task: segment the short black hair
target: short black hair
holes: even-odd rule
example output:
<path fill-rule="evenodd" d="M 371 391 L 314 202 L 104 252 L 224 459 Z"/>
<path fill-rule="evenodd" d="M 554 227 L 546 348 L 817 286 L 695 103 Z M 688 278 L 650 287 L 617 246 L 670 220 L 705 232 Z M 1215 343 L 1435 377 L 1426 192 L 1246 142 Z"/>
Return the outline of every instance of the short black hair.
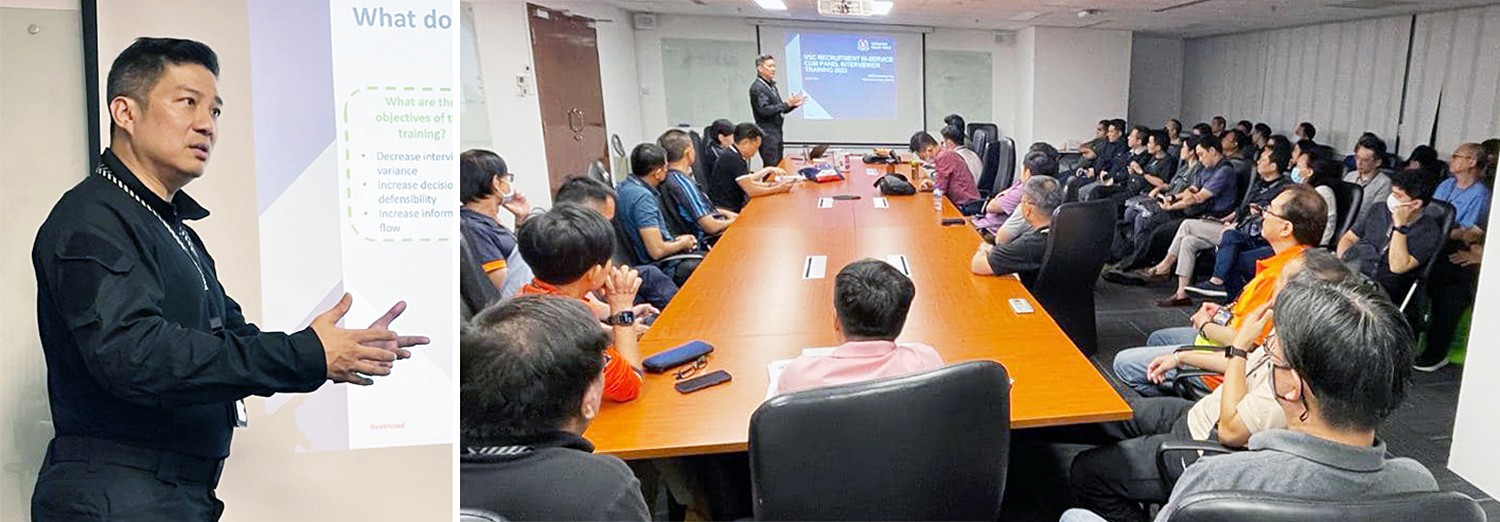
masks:
<path fill-rule="evenodd" d="M 1044 153 L 1055 160 L 1060 156 L 1059 150 L 1047 142 L 1039 141 L 1034 143 L 1029 147 L 1028 152 L 1039 152 Z"/>
<path fill-rule="evenodd" d="M 460 350 L 460 419 L 462 443 L 467 446 L 501 446 L 524 441 L 557 430 L 579 415 L 585 395 L 602 373 L 609 339 L 582 301 L 556 296 L 534 295 L 521 297 L 489 307 L 474 317 L 462 334 Z"/>
<path fill-rule="evenodd" d="M 1299 140 L 1294 144 L 1295 148 L 1303 154 L 1309 154 L 1314 148 L 1318 146 L 1313 140 L 1304 138 Z"/>
<path fill-rule="evenodd" d="M 1182 150 L 1188 150 L 1196 157 L 1197 153 L 1196 149 L 1201 143 L 1202 137 L 1198 135 L 1189 135 L 1183 137 Z"/>
<path fill-rule="evenodd" d="M 1147 144 L 1153 139 L 1164 151 L 1171 145 L 1168 133 L 1164 130 L 1152 130 L 1147 133 Z"/>
<path fill-rule="evenodd" d="M 1328 209 L 1326 200 L 1314 190 L 1306 186 L 1297 184 L 1288 184 L 1283 187 L 1278 197 L 1289 195 L 1281 214 L 1293 227 L 1293 237 L 1300 245 L 1316 246 L 1320 243 L 1327 224 Z"/>
<path fill-rule="evenodd" d="M 1270 158 L 1272 162 L 1276 167 L 1278 173 L 1287 173 L 1290 169 L 1292 153 L 1291 146 L 1285 139 L 1271 142 L 1262 150 L 1262 154 L 1270 154 Z"/>
<path fill-rule="evenodd" d="M 1237 146 L 1237 150 L 1245 148 L 1248 142 L 1248 138 L 1245 133 L 1236 128 L 1237 129 L 1228 129 L 1223 132 L 1223 137 L 1232 137 Z M 1222 145 L 1222 137 L 1221 139 L 1221 147 Z"/>
<path fill-rule="evenodd" d="M 915 292 L 914 282 L 894 267 L 883 261 L 872 259 L 862 259 L 845 266 L 835 277 L 834 301 L 837 318 L 845 335 L 851 337 L 892 340 L 896 339 L 903 329 Z"/>
<path fill-rule="evenodd" d="M 1041 151 L 1034 151 L 1028 153 L 1023 159 L 1023 164 L 1024 168 L 1030 171 L 1032 176 L 1041 176 L 1056 177 L 1059 168 L 1057 159 L 1051 155 Z"/>
<path fill-rule="evenodd" d="M 1248 135 L 1252 131 L 1254 126 L 1253 123 L 1248 120 L 1241 120 L 1236 123 L 1235 128 L 1240 130 Z"/>
<path fill-rule="evenodd" d="M 200 65 L 207 69 L 217 78 L 220 71 L 216 53 L 208 45 L 193 40 L 170 38 L 141 37 L 137 39 L 115 58 L 106 77 L 106 103 L 118 97 L 124 96 L 144 105 L 151 91 L 159 80 L 167 65 Z M 116 127 L 111 117 L 111 134 Z"/>
<path fill-rule="evenodd" d="M 692 137 L 684 129 L 674 128 L 666 131 L 657 138 L 657 145 L 664 149 L 667 163 L 674 163 L 682 160 L 686 155 L 688 150 L 693 147 Z"/>
<path fill-rule="evenodd" d="M 764 135 L 762 130 L 757 124 L 747 122 L 738 124 L 734 130 L 734 141 L 737 142 L 762 138 Z"/>
<path fill-rule="evenodd" d="M 1308 140 L 1312 140 L 1316 137 L 1317 131 L 1316 127 L 1310 122 L 1305 121 L 1298 124 L 1297 129 L 1300 130 L 1303 138 Z"/>
<path fill-rule="evenodd" d="M 638 177 L 644 177 L 657 169 L 665 166 L 667 162 L 667 153 L 662 147 L 653 143 L 642 143 L 634 147 L 630 155 L 631 169 L 631 174 Z"/>
<path fill-rule="evenodd" d="M 1127 127 L 1125 120 L 1121 119 L 1113 119 L 1109 121 L 1109 127 L 1113 129 L 1121 132 L 1125 132 Z"/>
<path fill-rule="evenodd" d="M 1105 127 L 1107 128 L 1110 124 L 1112 120 L 1110 119 L 1101 119 L 1098 123 L 1099 128 L 1100 127 Z"/>
<path fill-rule="evenodd" d="M 1422 169 L 1404 169 L 1391 176 L 1391 188 L 1399 188 L 1411 198 L 1418 199 L 1425 204 L 1431 202 L 1436 187 L 1432 176 Z"/>
<path fill-rule="evenodd" d="M 537 279 L 552 285 L 563 285 L 573 283 L 587 274 L 594 266 L 608 266 L 614 250 L 614 230 L 609 221 L 593 210 L 577 205 L 566 204 L 555 206 L 552 210 L 533 216 L 522 223 L 517 232 L 517 248 Z"/>
<path fill-rule="evenodd" d="M 1431 174 L 1440 176 L 1445 173 L 1448 167 L 1446 162 L 1441 160 L 1435 148 L 1424 144 L 1413 149 L 1408 158 L 1408 162 L 1416 162 L 1422 169 L 1426 170 Z M 1475 154 L 1478 165 L 1483 169 L 1486 159 L 1483 150 L 1475 144 L 1474 149 L 1471 153 Z M 1459 146 L 1463 148 L 1469 144 Z"/>
<path fill-rule="evenodd" d="M 1335 283 L 1300 274 L 1292 278 L 1276 297 L 1276 328 L 1283 358 L 1308 386 L 1319 407 L 1321 419 L 1336 429 L 1375 430 L 1404 400 L 1411 369 L 1411 353 L 1416 338 L 1401 311 L 1378 285 L 1368 284 L 1362 276 L 1354 275 Z"/>
<path fill-rule="evenodd" d="M 1372 151 L 1375 155 L 1377 161 L 1384 161 L 1388 151 L 1386 143 L 1380 138 L 1372 133 L 1367 132 L 1357 141 L 1356 148 L 1364 148 Z"/>
<path fill-rule="evenodd" d="M 756 57 L 755 62 L 756 67 L 762 66 L 765 61 L 774 60 L 774 55 L 767 53 L 766 54 L 762 54 Z"/>
<path fill-rule="evenodd" d="M 1143 144 L 1145 143 L 1151 133 L 1151 129 L 1143 125 L 1137 125 L 1131 126 L 1131 133 L 1136 134 Z"/>
<path fill-rule="evenodd" d="M 1266 138 L 1272 137 L 1273 132 L 1269 125 L 1265 123 L 1256 123 L 1252 128 L 1252 132 L 1257 133 Z"/>
<path fill-rule="evenodd" d="M 1175 133 L 1180 134 L 1182 130 L 1182 123 L 1174 118 L 1166 120 L 1164 127 L 1164 130 L 1170 134 Z"/>
<path fill-rule="evenodd" d="M 1206 123 L 1196 123 L 1192 128 L 1193 133 L 1200 136 L 1207 135 L 1212 133 L 1212 129 L 1210 125 Z"/>
<path fill-rule="evenodd" d="M 460 199 L 461 203 L 471 203 L 482 199 L 494 193 L 494 181 L 496 177 L 508 175 L 508 167 L 504 160 L 494 152 L 482 149 L 469 149 L 460 154 L 460 182 L 459 187 Z"/>
<path fill-rule="evenodd" d="M 911 152 L 918 152 L 924 148 L 930 146 L 938 146 L 938 141 L 925 131 L 918 131 L 913 134 L 909 140 L 909 147 Z"/>
<path fill-rule="evenodd" d="M 709 136 L 704 137 L 712 141 L 717 141 L 719 137 L 727 135 L 732 136 L 735 134 L 736 128 L 735 124 L 729 120 L 725 119 L 718 119 L 711 123 L 709 127 Z"/>
<path fill-rule="evenodd" d="M 1221 140 L 1218 137 L 1211 134 L 1206 134 L 1199 137 L 1196 146 L 1222 153 L 1223 152 Z"/>
<path fill-rule="evenodd" d="M 940 132 L 944 139 L 958 145 L 962 145 L 964 142 L 964 134 L 960 127 L 951 124 L 943 127 Z"/>
<path fill-rule="evenodd" d="M 1320 145 L 1315 145 L 1310 148 L 1304 150 L 1304 154 L 1308 155 L 1308 167 L 1311 172 L 1306 174 L 1308 176 L 1306 183 L 1314 187 L 1321 186 L 1335 187 L 1342 183 L 1342 177 L 1344 173 L 1344 164 L 1333 157 L 1332 148 Z"/>
<path fill-rule="evenodd" d="M 570 204 L 584 206 L 595 204 L 601 204 L 615 198 L 614 188 L 602 181 L 595 178 L 583 176 L 573 176 L 566 179 L 559 187 L 553 202 L 556 205 Z"/>
<path fill-rule="evenodd" d="M 1210 120 L 1211 122 L 1220 124 L 1222 126 L 1227 126 L 1227 119 L 1222 116 L 1213 116 Z"/>
<path fill-rule="evenodd" d="M 966 126 L 966 121 L 960 114 L 950 114 L 944 117 L 943 122 L 947 125 L 956 126 L 960 131 L 961 136 L 965 132 Z M 962 143 L 962 139 L 956 142 L 958 143 Z"/>

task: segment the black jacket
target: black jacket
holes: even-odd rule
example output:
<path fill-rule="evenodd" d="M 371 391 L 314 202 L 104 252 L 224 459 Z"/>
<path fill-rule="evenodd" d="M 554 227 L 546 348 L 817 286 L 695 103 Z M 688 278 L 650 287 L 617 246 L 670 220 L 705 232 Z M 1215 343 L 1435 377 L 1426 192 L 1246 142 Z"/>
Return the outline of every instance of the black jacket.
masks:
<path fill-rule="evenodd" d="M 776 89 L 774 80 L 768 81 L 757 77 L 752 83 L 749 90 L 751 104 L 755 123 L 761 127 L 763 132 L 779 134 L 784 120 L 784 114 L 790 112 L 796 108 L 785 103 Z"/>
<path fill-rule="evenodd" d="M 315 390 L 326 380 L 323 346 L 310 328 L 294 334 L 262 332 L 244 319 L 239 305 L 226 295 L 216 276 L 215 264 L 196 233 L 184 221 L 205 218 L 209 212 L 180 190 L 169 204 L 148 189 L 107 149 L 99 168 L 62 196 L 38 232 L 31 255 L 37 280 L 38 327 L 47 363 L 50 406 L 57 435 L 100 438 L 134 446 L 207 458 L 227 457 L 235 416 L 234 401 L 252 395 Z"/>

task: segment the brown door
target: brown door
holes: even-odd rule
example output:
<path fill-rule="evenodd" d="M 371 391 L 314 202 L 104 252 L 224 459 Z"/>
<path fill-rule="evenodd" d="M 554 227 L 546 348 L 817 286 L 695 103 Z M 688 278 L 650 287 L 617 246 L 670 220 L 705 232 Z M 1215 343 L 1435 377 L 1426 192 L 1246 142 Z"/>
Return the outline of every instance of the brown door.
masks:
<path fill-rule="evenodd" d="M 588 173 L 590 164 L 598 161 L 607 169 L 609 164 L 596 31 L 593 20 L 528 3 L 532 48 L 551 189 L 554 193 L 567 177 Z"/>

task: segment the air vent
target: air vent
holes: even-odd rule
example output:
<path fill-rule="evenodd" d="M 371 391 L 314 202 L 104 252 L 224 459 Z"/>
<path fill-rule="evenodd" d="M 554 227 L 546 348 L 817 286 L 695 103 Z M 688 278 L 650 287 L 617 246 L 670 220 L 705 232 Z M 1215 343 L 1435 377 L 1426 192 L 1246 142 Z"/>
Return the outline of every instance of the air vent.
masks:
<path fill-rule="evenodd" d="M 819 14 L 825 16 L 850 17 L 868 17 L 874 15 L 873 0 L 817 0 Z"/>

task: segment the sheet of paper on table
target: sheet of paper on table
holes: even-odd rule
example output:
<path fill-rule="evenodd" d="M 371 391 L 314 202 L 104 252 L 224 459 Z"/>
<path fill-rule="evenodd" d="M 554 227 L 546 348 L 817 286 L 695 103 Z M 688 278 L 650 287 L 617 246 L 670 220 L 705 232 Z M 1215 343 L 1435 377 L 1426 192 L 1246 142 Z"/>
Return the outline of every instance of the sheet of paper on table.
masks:
<path fill-rule="evenodd" d="M 768 370 L 770 379 L 767 393 L 764 399 L 768 400 L 777 394 L 777 387 L 780 376 L 785 369 L 794 359 L 781 359 L 771 361 L 768 365 Z M 836 347 L 823 347 L 821 348 L 806 348 L 802 350 L 801 357 L 825 357 L 831 355 Z"/>

